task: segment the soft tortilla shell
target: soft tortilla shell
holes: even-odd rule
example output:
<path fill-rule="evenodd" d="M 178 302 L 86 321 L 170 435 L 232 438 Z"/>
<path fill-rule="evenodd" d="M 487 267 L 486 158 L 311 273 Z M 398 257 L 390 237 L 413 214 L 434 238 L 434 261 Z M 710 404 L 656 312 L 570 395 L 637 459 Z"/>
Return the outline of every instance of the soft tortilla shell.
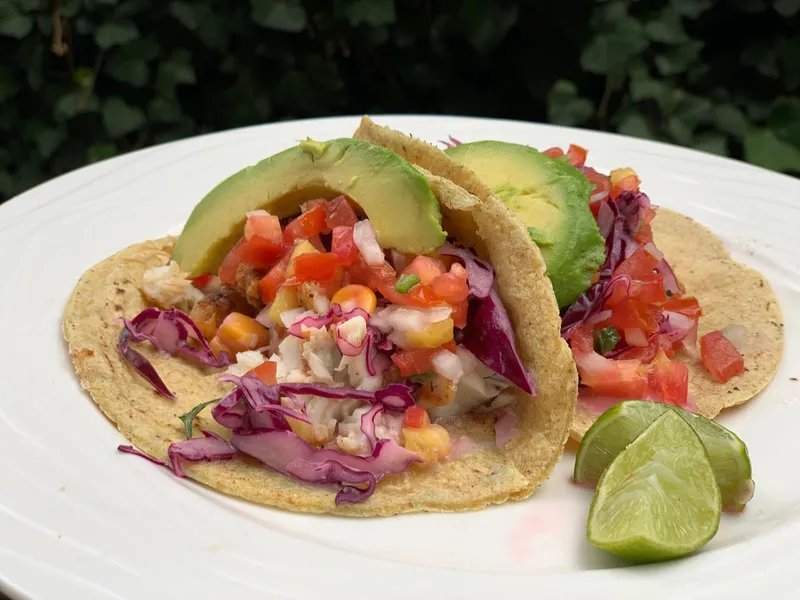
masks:
<path fill-rule="evenodd" d="M 782 355 L 784 343 L 783 319 L 780 306 L 769 281 L 757 271 L 733 260 L 719 239 L 705 227 L 688 217 L 665 208 L 659 208 L 652 224 L 656 246 L 662 251 L 689 295 L 697 297 L 704 313 L 699 322 L 699 336 L 735 324 L 743 325 L 747 333 L 746 340 L 741 348 L 745 364 L 745 373 L 721 384 L 711 378 L 699 358 L 682 353 L 680 357 L 688 365 L 690 373 L 689 392 L 700 414 L 710 418 L 717 416 L 722 410 L 747 402 L 765 388 L 777 371 Z M 579 441 L 599 415 L 585 408 L 579 401 L 571 435 Z"/>
<path fill-rule="evenodd" d="M 559 336 L 558 310 L 539 254 L 521 223 L 512 218 L 499 201 L 483 203 L 456 186 L 429 176 L 444 210 L 449 214 L 449 232 L 470 238 L 476 231 L 485 242 L 486 255 L 495 265 L 499 290 L 515 326 L 520 354 L 534 373 L 539 391 L 535 400 L 520 393 L 519 432 L 502 453 L 494 447 L 494 417 L 474 416 L 449 424 L 455 434 L 467 435 L 480 446 L 476 452 L 426 471 L 420 468 L 381 480 L 374 495 L 362 504 L 335 506 L 335 489 L 307 485 L 272 471 L 245 457 L 225 462 L 185 464 L 186 475 L 216 490 L 254 502 L 300 512 L 333 513 L 351 516 L 384 516 L 410 512 L 475 510 L 491 504 L 527 497 L 549 476 L 562 451 L 572 418 L 577 390 L 577 374 L 568 349 Z M 224 395 L 229 388 L 215 380 L 219 372 L 199 369 L 181 360 L 160 355 L 145 343 L 136 347 L 150 360 L 178 399 L 172 402 L 156 394 L 121 358 L 117 346 L 120 326 L 113 321 L 121 315 L 132 317 L 147 306 L 140 292 L 144 271 L 151 267 L 168 263 L 175 239 L 165 238 L 128 247 L 85 272 L 76 287 L 63 315 L 63 331 L 76 372 L 83 386 L 104 413 L 137 448 L 159 460 L 166 461 L 168 445 L 185 437 L 179 417 L 197 404 Z M 228 435 L 205 410 L 195 421 L 195 432 L 205 429 Z M 465 223 L 476 228 L 460 231 Z"/>

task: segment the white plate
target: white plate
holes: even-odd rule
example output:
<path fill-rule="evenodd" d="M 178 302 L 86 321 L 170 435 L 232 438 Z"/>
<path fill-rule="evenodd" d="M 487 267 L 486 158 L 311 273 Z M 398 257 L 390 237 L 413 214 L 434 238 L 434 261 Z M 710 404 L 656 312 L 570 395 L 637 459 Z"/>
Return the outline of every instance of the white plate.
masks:
<path fill-rule="evenodd" d="M 783 307 L 787 340 L 783 365 L 764 394 L 720 420 L 741 435 L 751 449 L 756 495 L 743 516 L 725 516 L 717 537 L 696 556 L 668 564 L 630 569 L 586 544 L 583 531 L 591 494 L 568 483 L 574 456 L 566 455 L 549 481 L 530 500 L 475 513 L 409 516 L 362 520 L 289 514 L 229 499 L 115 450 L 123 438 L 79 388 L 60 336 L 60 316 L 71 289 L 85 269 L 131 243 L 159 236 L 184 220 L 195 203 L 222 178 L 307 136 L 322 139 L 351 135 L 359 119 L 343 118 L 281 123 L 205 136 L 141 151 L 82 169 L 47 183 L 0 207 L 0 254 L 4 261 L 0 292 L 0 588 L 13 597 L 44 599 L 260 598 L 353 599 L 567 597 L 590 594 L 592 598 L 739 597 L 772 590 L 772 597 L 789 597 L 800 557 L 800 489 L 794 440 L 800 428 L 800 384 L 790 379 L 800 376 L 800 242 L 800 181 L 737 162 L 662 144 L 594 132 L 507 121 L 444 117 L 376 117 L 377 121 L 433 142 L 451 134 L 461 140 L 499 139 L 544 147 L 577 143 L 590 149 L 590 164 L 603 171 L 628 164 L 638 171 L 653 202 L 684 212 L 714 229 L 738 259 L 761 270 L 775 287 Z"/>

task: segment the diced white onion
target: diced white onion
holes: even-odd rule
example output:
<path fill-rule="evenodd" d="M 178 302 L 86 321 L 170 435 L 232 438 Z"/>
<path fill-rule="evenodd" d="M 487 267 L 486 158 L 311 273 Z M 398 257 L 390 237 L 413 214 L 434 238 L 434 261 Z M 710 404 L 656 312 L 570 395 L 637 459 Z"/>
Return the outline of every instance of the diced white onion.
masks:
<path fill-rule="evenodd" d="M 367 264 L 373 266 L 377 266 L 383 264 L 384 260 L 384 254 L 377 241 L 376 236 L 376 232 L 368 219 L 357 222 L 354 227 L 353 236 L 354 242 Z"/>
<path fill-rule="evenodd" d="M 457 383 L 464 374 L 464 370 L 460 360 L 456 354 L 446 350 L 442 350 L 432 357 L 432 363 L 435 371 L 440 375 L 451 381 Z"/>

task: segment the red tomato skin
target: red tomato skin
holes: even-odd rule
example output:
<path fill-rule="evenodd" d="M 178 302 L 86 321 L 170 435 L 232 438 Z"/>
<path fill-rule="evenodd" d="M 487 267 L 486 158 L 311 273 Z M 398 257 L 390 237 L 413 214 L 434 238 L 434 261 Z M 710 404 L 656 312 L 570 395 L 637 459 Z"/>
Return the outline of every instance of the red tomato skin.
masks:
<path fill-rule="evenodd" d="M 294 274 L 293 278 L 298 282 L 314 281 L 325 282 L 333 278 L 339 265 L 337 257 L 332 253 L 315 253 L 301 254 L 295 257 L 294 262 Z"/>
<path fill-rule="evenodd" d="M 236 285 L 236 275 L 239 265 L 242 261 L 241 252 L 241 247 L 245 241 L 243 237 L 228 253 L 222 263 L 218 271 L 218 275 L 222 283 L 229 285 Z"/>
<path fill-rule="evenodd" d="M 278 258 L 282 255 L 285 249 L 280 239 L 277 244 L 272 240 L 254 234 L 250 239 L 246 239 L 239 248 L 239 254 L 241 261 L 254 267 L 261 268 L 267 268 L 273 265 Z"/>
<path fill-rule="evenodd" d="M 657 360 L 652 364 L 648 379 L 649 395 L 654 399 L 663 403 L 683 407 L 687 406 L 688 396 L 688 385 L 689 373 L 687 365 L 680 361 L 671 361 L 662 356 L 663 360 Z"/>
<path fill-rule="evenodd" d="M 578 145 L 570 144 L 568 150 L 566 154 L 569 158 L 570 162 L 573 166 L 580 166 L 585 164 L 587 158 L 588 152 L 586 149 Z"/>
<path fill-rule="evenodd" d="M 326 214 L 326 224 L 328 228 L 332 230 L 337 227 L 342 226 L 352 228 L 358 220 L 357 216 L 350 205 L 345 196 L 342 195 L 329 201 L 325 206 Z"/>
<path fill-rule="evenodd" d="M 692 319 L 698 319 L 703 313 L 698 301 L 693 297 L 680 297 L 674 296 L 668 299 L 662 306 L 663 310 L 679 313 Z"/>
<path fill-rule="evenodd" d="M 719 331 L 714 331 L 701 337 L 700 342 L 702 361 L 712 378 L 721 383 L 725 383 L 734 376 L 744 373 L 744 361 L 742 356 L 733 344 Z"/>
<path fill-rule="evenodd" d="M 277 372 L 277 363 L 273 361 L 267 361 L 250 370 L 246 375 L 251 375 L 256 377 L 266 385 L 275 385 L 277 382 L 276 376 Z"/>
<path fill-rule="evenodd" d="M 270 270 L 259 282 L 259 291 L 263 304 L 269 304 L 274 300 L 278 290 L 284 282 L 286 278 L 285 274 L 291 254 L 287 253 L 280 261 L 273 266 Z"/>
<path fill-rule="evenodd" d="M 283 233 L 284 239 L 284 243 L 288 246 L 293 246 L 295 241 L 299 239 L 307 239 L 313 236 L 327 231 L 325 204 L 315 204 L 312 208 L 297 217 L 286 226 Z"/>
<path fill-rule="evenodd" d="M 646 277 L 652 273 L 656 266 L 661 260 L 648 252 L 641 246 L 629 257 L 619 264 L 614 273 L 615 276 L 626 275 L 634 279 L 641 279 Z"/>
<path fill-rule="evenodd" d="M 332 235 L 331 250 L 337 257 L 340 265 L 351 265 L 359 254 L 358 249 L 354 242 L 353 233 L 353 227 L 337 226 L 332 229 Z"/>
<path fill-rule="evenodd" d="M 404 418 L 403 425 L 407 427 L 418 428 L 423 427 L 426 423 L 427 412 L 422 406 L 412 406 L 407 409 Z"/>
<path fill-rule="evenodd" d="M 466 299 L 469 295 L 469 288 L 465 278 L 461 278 L 453 273 L 445 273 L 445 274 L 435 277 L 430 284 L 433 292 L 436 296 L 449 303 L 455 305 Z"/>
<path fill-rule="evenodd" d="M 438 259 L 422 255 L 418 255 L 402 272 L 403 275 L 412 274 L 416 274 L 420 279 L 421 284 L 427 286 L 437 277 L 444 274 L 446 270 L 442 261 Z"/>

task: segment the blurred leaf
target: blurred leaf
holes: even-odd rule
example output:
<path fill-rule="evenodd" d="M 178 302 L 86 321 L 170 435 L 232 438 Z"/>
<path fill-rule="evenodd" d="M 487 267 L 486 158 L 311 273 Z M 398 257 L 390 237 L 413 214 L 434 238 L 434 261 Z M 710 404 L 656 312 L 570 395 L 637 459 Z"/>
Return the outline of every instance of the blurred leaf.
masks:
<path fill-rule="evenodd" d="M 157 42 L 151 37 L 143 37 L 135 40 L 120 47 L 114 49 L 111 56 L 124 61 L 140 61 L 147 62 L 152 60 L 158 56 L 159 52 L 159 47 Z"/>
<path fill-rule="evenodd" d="M 584 124 L 594 113 L 594 106 L 588 99 L 579 97 L 577 87 L 573 82 L 566 80 L 558 80 L 552 86 L 547 96 L 548 108 L 548 117 L 551 122 L 571 126 Z"/>
<path fill-rule="evenodd" d="M 307 21 L 306 12 L 300 0 L 250 0 L 252 9 L 252 17 L 255 23 L 269 29 L 288 32 L 299 32 L 305 29 Z"/>
<path fill-rule="evenodd" d="M 111 143 L 98 143 L 89 147 L 87 154 L 88 162 L 93 163 L 113 157 L 117 154 L 117 149 L 115 145 Z"/>
<path fill-rule="evenodd" d="M 145 115 L 139 108 L 131 106 L 124 101 L 121 97 L 114 96 L 105 101 L 102 112 L 104 125 L 108 134 L 111 138 L 118 138 L 138 129 L 144 125 L 146 121 Z"/>
<path fill-rule="evenodd" d="M 796 15 L 800 10 L 800 0 L 774 0 L 774 9 L 782 16 L 788 18 Z"/>
<path fill-rule="evenodd" d="M 394 0 L 357 0 L 346 3 L 345 13 L 349 24 L 354 27 L 363 24 L 373 26 L 388 25 L 394 23 L 396 19 Z"/>
<path fill-rule="evenodd" d="M 170 3 L 169 8 L 169 13 L 188 29 L 195 32 L 199 25 L 199 18 L 192 3 L 181 1 L 175 1 Z"/>
<path fill-rule="evenodd" d="M 693 128 L 683 120 L 676 116 L 670 116 L 667 121 L 667 131 L 672 139 L 683 145 L 687 145 L 692 141 Z"/>
<path fill-rule="evenodd" d="M 80 88 L 91 88 L 94 83 L 94 72 L 91 68 L 85 67 L 80 67 L 73 72 L 72 79 Z"/>
<path fill-rule="evenodd" d="M 50 128 L 52 129 L 47 129 L 38 134 L 36 141 L 37 149 L 40 155 L 44 158 L 50 157 L 55 150 L 61 145 L 66 138 L 66 128 Z"/>
<path fill-rule="evenodd" d="M 681 16 L 672 6 L 666 6 L 656 18 L 645 25 L 645 30 L 648 36 L 654 41 L 669 44 L 678 44 L 688 41 L 688 36 L 683 26 Z"/>
<path fill-rule="evenodd" d="M 134 87 L 141 87 L 148 83 L 149 77 L 149 70 L 146 63 L 142 60 L 129 58 L 122 53 L 112 53 L 106 61 L 104 71 L 111 77 L 120 82 L 126 83 Z"/>
<path fill-rule="evenodd" d="M 699 58 L 700 52 L 704 45 L 704 43 L 698 40 L 692 40 L 678 46 L 673 47 L 666 51 L 657 55 L 654 60 L 657 68 L 662 75 L 668 76 L 685 72 L 693 62 Z"/>
<path fill-rule="evenodd" d="M 771 129 L 777 137 L 795 146 L 800 147 L 800 98 L 796 97 L 784 97 L 776 100 L 773 106 L 769 119 L 769 125 Z"/>
<path fill-rule="evenodd" d="M 59 120 L 67 120 L 81 113 L 90 112 L 96 112 L 99 108 L 99 102 L 96 96 L 88 96 L 84 90 L 75 90 L 65 94 L 58 99 L 55 105 L 54 116 Z"/>
<path fill-rule="evenodd" d="M 696 149 L 727 157 L 729 153 L 728 140 L 724 135 L 717 133 L 704 133 L 699 135 L 693 140 L 693 145 Z"/>
<path fill-rule="evenodd" d="M 152 100 L 148 106 L 147 112 L 150 119 L 155 122 L 171 123 L 178 122 L 181 117 L 181 110 L 178 103 L 166 98 L 157 97 Z"/>
<path fill-rule="evenodd" d="M 599 34 L 592 39 L 581 54 L 581 66 L 587 71 L 600 74 L 606 74 L 622 68 L 629 61 L 638 55 L 648 47 L 648 41 L 643 32 L 637 34 L 615 33 Z"/>
<path fill-rule="evenodd" d="M 99 47 L 105 49 L 118 45 L 122 45 L 132 41 L 139 37 L 139 31 L 134 23 L 127 21 L 113 22 L 102 24 L 97 30 L 95 34 L 95 40 Z"/>
<path fill-rule="evenodd" d="M 638 113 L 633 113 L 625 116 L 620 122 L 617 128 L 618 132 L 625 135 L 643 138 L 653 138 L 654 136 L 651 128 L 644 116 Z"/>
<path fill-rule="evenodd" d="M 462 23 L 466 37 L 470 45 L 481 53 L 485 53 L 502 42 L 517 20 L 518 16 L 518 8 L 515 4 L 505 5 L 499 2 L 482 0 L 465 0 L 461 5 L 458 15 L 458 20 Z"/>
<path fill-rule="evenodd" d="M 34 25 L 34 20 L 31 16 L 21 13 L 10 1 L 0 2 L 0 35 L 17 39 L 22 39 L 30 33 Z"/>
<path fill-rule="evenodd" d="M 713 7 L 714 0 L 671 0 L 670 3 L 675 10 L 680 14 L 693 19 L 698 17 L 703 13 Z"/>
<path fill-rule="evenodd" d="M 714 120 L 717 127 L 722 131 L 740 139 L 744 137 L 747 131 L 748 125 L 748 121 L 744 114 L 739 108 L 732 104 L 723 104 L 717 106 L 714 110 Z"/>
<path fill-rule="evenodd" d="M 757 165 L 780 171 L 800 172 L 800 148 L 783 141 L 776 137 L 770 129 L 753 129 L 746 135 L 744 147 L 746 160 Z"/>
<path fill-rule="evenodd" d="M 163 92 L 169 95 L 173 94 L 176 86 L 182 84 L 191 84 L 196 82 L 196 75 L 191 60 L 191 54 L 186 50 L 180 49 L 173 52 L 170 57 L 160 64 L 157 79 L 157 88 Z"/>

